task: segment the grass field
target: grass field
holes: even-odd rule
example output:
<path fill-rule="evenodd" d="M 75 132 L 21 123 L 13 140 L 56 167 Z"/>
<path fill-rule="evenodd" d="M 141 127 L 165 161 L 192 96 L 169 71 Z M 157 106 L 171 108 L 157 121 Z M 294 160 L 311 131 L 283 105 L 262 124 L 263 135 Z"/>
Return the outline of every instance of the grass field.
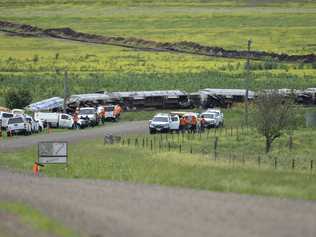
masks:
<path fill-rule="evenodd" d="M 242 116 L 243 107 L 236 107 L 231 110 L 225 111 L 225 128 L 216 130 L 212 129 L 202 134 L 164 134 L 122 137 L 120 144 L 110 145 L 104 145 L 102 139 L 82 141 L 80 144 L 69 144 L 69 166 L 59 165 L 46 165 L 42 174 L 55 177 L 102 179 L 182 187 L 215 191 L 234 192 L 249 194 L 274 196 L 316 200 L 316 190 L 314 186 L 316 179 L 316 161 L 314 157 L 316 144 L 314 138 L 316 134 L 316 129 L 301 127 L 293 133 L 291 150 L 289 146 L 289 136 L 285 135 L 274 142 L 271 154 L 265 155 L 264 150 L 264 139 L 251 127 L 247 128 L 239 126 Z M 31 173 L 32 166 L 37 157 L 37 149 L 34 147 L 30 149 L 0 154 L 0 167 L 9 168 Z M 127 120 L 148 119 L 152 115 L 152 111 L 146 112 L 134 112 L 128 113 L 128 117 L 122 119 Z M 299 113 L 303 115 L 305 111 L 314 109 L 301 108 Z M 216 136 L 218 138 L 217 149 L 213 149 Z"/>
<path fill-rule="evenodd" d="M 38 210 L 28 205 L 18 202 L 14 202 L 0 201 L 0 214 L 4 216 L 3 220 L 0 224 L 0 237 L 5 237 L 16 236 L 15 233 L 31 233 L 37 236 L 45 236 L 68 237 L 74 237 L 79 235 L 73 231 L 65 227 L 60 222 L 50 218 Z M 10 229 L 6 227 L 6 219 L 4 215 L 11 221 Z M 12 225 L 15 225 L 15 228 L 19 228 L 19 230 L 12 229 Z"/>
<path fill-rule="evenodd" d="M 315 52 L 316 46 L 314 40 L 316 33 L 316 4 L 311 1 L 253 1 L 138 1 L 101 1 L 40 1 L 19 1 L 11 2 L 2 0 L 0 6 L 0 20 L 21 22 L 47 28 L 70 27 L 80 31 L 114 36 L 135 37 L 161 41 L 193 41 L 204 44 L 232 49 L 245 49 L 248 38 L 253 39 L 253 49 L 293 54 L 306 54 Z M 67 69 L 70 73 L 70 93 L 90 92 L 102 89 L 111 91 L 128 90 L 182 89 L 192 91 L 207 87 L 217 87 L 236 88 L 244 87 L 245 69 L 244 60 L 234 60 L 170 53 L 140 51 L 111 46 L 96 45 L 41 38 L 27 38 L 13 37 L 0 32 L 0 83 L 0 104 L 4 104 L 3 95 L 8 88 L 26 88 L 31 90 L 35 100 L 63 94 L 62 73 L 56 73 L 55 69 L 62 70 Z M 263 62 L 253 62 L 252 80 L 251 88 L 256 89 L 267 87 L 305 88 L 314 86 L 316 82 L 315 71 L 316 65 L 310 65 Z"/>
<path fill-rule="evenodd" d="M 42 170 L 43 174 L 54 177 L 83 178 L 102 179 L 172 186 L 227 192 L 235 192 L 247 194 L 274 196 L 316 200 L 316 190 L 315 188 L 316 176 L 308 170 L 295 170 L 280 168 L 276 169 L 266 166 L 258 168 L 258 166 L 249 162 L 245 165 L 236 161 L 233 165 L 227 161 L 223 160 L 214 160 L 209 157 L 198 154 L 182 153 L 171 151 L 152 152 L 148 149 L 144 150 L 138 147 L 123 145 L 103 145 L 102 139 L 93 141 L 84 141 L 80 144 L 70 145 L 69 156 L 69 166 L 57 165 L 48 165 Z M 5 154 L 0 154 L 0 166 L 13 168 L 31 173 L 31 168 L 37 155 L 36 147 L 31 149 Z"/>

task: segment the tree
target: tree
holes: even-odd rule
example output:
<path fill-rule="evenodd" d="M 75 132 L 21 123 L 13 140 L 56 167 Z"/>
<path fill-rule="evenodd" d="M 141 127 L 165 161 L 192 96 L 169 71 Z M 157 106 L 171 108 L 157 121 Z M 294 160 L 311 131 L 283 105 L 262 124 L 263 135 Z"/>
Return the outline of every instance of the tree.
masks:
<path fill-rule="evenodd" d="M 32 96 L 30 92 L 28 90 L 22 89 L 20 90 L 12 89 L 8 91 L 5 96 L 5 102 L 7 107 L 11 109 L 17 108 L 21 109 L 28 105 L 32 102 Z"/>
<path fill-rule="evenodd" d="M 265 149 L 266 153 L 269 153 L 271 150 L 272 144 L 274 140 L 280 137 L 284 132 L 288 131 L 292 131 L 296 128 L 297 124 L 297 115 L 296 110 L 294 104 L 294 99 L 290 96 L 286 96 L 279 93 L 275 90 L 271 90 L 269 91 L 261 92 L 255 100 L 254 119 L 255 125 L 259 133 L 265 137 L 266 142 Z"/>

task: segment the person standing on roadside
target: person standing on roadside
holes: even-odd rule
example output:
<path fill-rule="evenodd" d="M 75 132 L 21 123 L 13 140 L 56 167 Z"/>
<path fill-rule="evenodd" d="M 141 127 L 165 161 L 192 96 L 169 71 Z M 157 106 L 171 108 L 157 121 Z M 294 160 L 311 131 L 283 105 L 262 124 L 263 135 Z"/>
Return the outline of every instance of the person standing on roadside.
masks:
<path fill-rule="evenodd" d="M 116 119 L 119 119 L 120 115 L 120 114 L 122 111 L 122 109 L 120 105 L 118 103 L 116 106 L 115 104 L 114 110 L 114 112 L 113 110 Z"/>
<path fill-rule="evenodd" d="M 180 131 L 183 132 L 185 131 L 186 123 L 186 121 L 184 117 L 181 117 L 180 120 Z"/>
<path fill-rule="evenodd" d="M 191 118 L 191 132 L 194 133 L 196 132 L 197 124 L 197 120 L 196 116 L 193 115 Z"/>
<path fill-rule="evenodd" d="M 78 107 L 73 115 L 74 128 L 77 129 L 79 128 L 78 121 L 79 123 L 79 109 Z"/>
<path fill-rule="evenodd" d="M 200 121 L 200 131 L 203 132 L 204 132 L 206 120 L 205 121 L 204 115 L 202 115 Z"/>

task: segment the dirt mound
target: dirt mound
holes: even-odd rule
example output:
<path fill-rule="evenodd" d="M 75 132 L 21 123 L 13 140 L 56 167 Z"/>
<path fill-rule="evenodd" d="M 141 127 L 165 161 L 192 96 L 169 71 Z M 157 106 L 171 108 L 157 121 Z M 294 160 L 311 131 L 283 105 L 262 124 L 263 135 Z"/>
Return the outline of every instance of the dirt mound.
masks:
<path fill-rule="evenodd" d="M 279 54 L 271 52 L 257 51 L 251 51 L 249 54 L 247 51 L 229 50 L 219 47 L 214 47 L 202 45 L 191 41 L 184 41 L 172 43 L 168 42 L 161 42 L 153 41 L 137 38 L 130 38 L 106 36 L 78 32 L 70 28 L 43 29 L 29 25 L 3 21 L 0 21 L 0 31 L 2 31 L 19 34 L 25 36 L 43 36 L 83 42 L 114 45 L 139 49 L 146 50 L 173 51 L 192 54 L 204 55 L 212 57 L 220 57 L 246 59 L 248 56 L 252 59 L 257 60 L 269 60 L 290 62 L 309 63 L 316 62 L 316 54 L 300 55 Z"/>

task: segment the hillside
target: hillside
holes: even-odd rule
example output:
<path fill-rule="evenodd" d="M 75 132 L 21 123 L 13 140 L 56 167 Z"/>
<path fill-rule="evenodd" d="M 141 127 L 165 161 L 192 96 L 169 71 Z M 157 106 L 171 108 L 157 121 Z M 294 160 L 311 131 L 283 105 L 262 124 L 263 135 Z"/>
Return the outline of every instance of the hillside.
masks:
<path fill-rule="evenodd" d="M 70 28 L 76 31 L 91 34 L 129 38 L 137 38 L 160 42 L 193 42 L 202 45 L 240 51 L 246 50 L 248 38 L 253 40 L 252 50 L 257 51 L 274 52 L 279 54 L 300 55 L 316 53 L 315 37 L 316 33 L 316 4 L 312 1 L 183 1 L 122 1 L 118 4 L 113 1 L 64 1 L 60 0 L 50 1 L 45 0 L 31 1 L 10 1 L 0 0 L 0 20 L 33 25 L 43 29 L 56 28 Z M 1 43 L 0 48 L 0 78 L 1 82 L 0 97 L 10 88 L 23 87 L 32 89 L 34 100 L 62 94 L 62 73 L 55 73 L 66 68 L 70 73 L 72 93 L 93 91 L 101 89 L 112 90 L 168 89 L 178 88 L 192 91 L 206 87 L 244 87 L 244 59 L 224 59 L 201 56 L 138 50 L 105 45 L 97 45 L 46 38 L 19 37 L 3 32 L 0 36 Z M 312 87 L 316 84 L 315 64 L 264 62 L 253 62 L 252 88 L 260 88 L 270 86 L 296 88 Z"/>

